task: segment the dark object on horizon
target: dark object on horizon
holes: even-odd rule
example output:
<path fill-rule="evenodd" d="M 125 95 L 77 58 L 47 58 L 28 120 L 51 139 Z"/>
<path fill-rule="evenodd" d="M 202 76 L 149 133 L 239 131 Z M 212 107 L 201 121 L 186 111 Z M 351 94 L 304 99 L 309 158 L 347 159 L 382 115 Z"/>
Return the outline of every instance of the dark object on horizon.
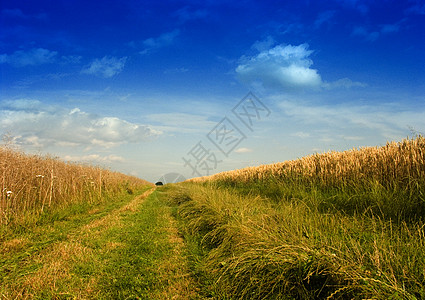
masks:
<path fill-rule="evenodd" d="M 176 183 L 181 182 L 186 180 L 184 176 L 182 174 L 176 173 L 169 173 L 162 175 L 158 180 L 158 182 L 162 182 L 164 184 L 172 183 Z"/>
<path fill-rule="evenodd" d="M 159 182 L 156 182 L 155 185 L 158 186 L 163 186 L 163 184 L 160 180 Z"/>

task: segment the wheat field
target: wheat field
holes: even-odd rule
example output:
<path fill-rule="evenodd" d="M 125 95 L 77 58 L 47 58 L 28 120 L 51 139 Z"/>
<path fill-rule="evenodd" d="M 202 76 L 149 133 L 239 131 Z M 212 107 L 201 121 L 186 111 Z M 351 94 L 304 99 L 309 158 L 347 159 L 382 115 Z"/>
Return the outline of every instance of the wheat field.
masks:
<path fill-rule="evenodd" d="M 25 154 L 4 146 L 0 150 L 0 186 L 1 190 L 0 201 L 0 224 L 6 224 L 17 222 L 26 214 L 39 214 L 51 207 L 58 207 L 81 201 L 102 201 L 103 198 L 112 196 L 123 191 L 131 192 L 135 188 L 152 184 L 143 180 L 99 167 L 72 163 L 66 163 L 56 158 L 45 156 Z"/>
<path fill-rule="evenodd" d="M 414 139 L 406 139 L 400 142 L 388 142 L 384 147 L 368 147 L 341 152 L 332 151 L 327 153 L 315 154 L 295 160 L 266 165 L 245 168 L 237 170 L 224 172 L 209 176 L 196 178 L 189 180 L 194 182 L 211 181 L 229 181 L 248 182 L 275 178 L 280 179 L 297 177 L 304 180 L 313 181 L 326 185 L 339 185 L 354 182 L 358 183 L 366 179 L 377 181 L 383 185 L 392 184 L 412 184 L 411 180 L 425 178 L 425 138 L 420 136 Z"/>

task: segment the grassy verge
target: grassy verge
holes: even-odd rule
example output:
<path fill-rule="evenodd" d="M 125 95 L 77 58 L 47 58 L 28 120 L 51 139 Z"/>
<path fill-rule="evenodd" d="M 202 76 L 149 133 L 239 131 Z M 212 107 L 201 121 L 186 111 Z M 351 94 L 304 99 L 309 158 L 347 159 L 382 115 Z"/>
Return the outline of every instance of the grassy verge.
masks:
<path fill-rule="evenodd" d="M 182 184 L 170 190 L 170 200 L 176 207 L 176 214 L 192 255 L 192 268 L 202 279 L 204 295 L 222 299 L 425 299 L 425 228 L 421 222 L 392 221 L 371 213 L 347 214 L 339 210 L 323 211 L 320 199 L 330 196 L 319 191 L 297 194 L 280 201 L 273 201 L 255 194 L 237 193 L 214 183 L 206 184 Z"/>
<path fill-rule="evenodd" d="M 117 201 L 84 207 L 80 207 L 61 212 L 62 217 L 46 216 L 45 220 L 30 230 L 17 230 L 6 235 L 0 245 L 0 298 L 9 299 L 21 298 L 26 299 L 181 299 L 196 298 L 196 287 L 192 282 L 181 254 L 183 250 L 183 244 L 177 233 L 170 209 L 158 197 L 158 192 L 148 195 L 152 190 L 146 192 L 142 190 L 133 195 L 122 196 Z"/>

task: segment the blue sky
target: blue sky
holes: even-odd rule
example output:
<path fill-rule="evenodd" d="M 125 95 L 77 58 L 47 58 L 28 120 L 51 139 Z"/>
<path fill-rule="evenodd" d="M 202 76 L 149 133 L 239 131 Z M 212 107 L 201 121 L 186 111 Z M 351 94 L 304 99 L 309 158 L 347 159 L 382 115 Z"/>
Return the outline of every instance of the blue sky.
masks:
<path fill-rule="evenodd" d="M 49 154 L 71 161 L 89 162 L 153 181 L 170 172 L 182 173 L 186 178 L 248 166 L 294 159 L 317 152 L 380 145 L 425 131 L 425 1 L 368 1 L 356 0 L 322 1 L 111 1 L 37 1 L 3 0 L 0 5 L 0 134 L 10 134 L 15 146 L 27 152 Z M 243 109 L 251 114 L 251 120 L 240 118 Z M 254 95 L 244 98 L 250 91 Z"/>

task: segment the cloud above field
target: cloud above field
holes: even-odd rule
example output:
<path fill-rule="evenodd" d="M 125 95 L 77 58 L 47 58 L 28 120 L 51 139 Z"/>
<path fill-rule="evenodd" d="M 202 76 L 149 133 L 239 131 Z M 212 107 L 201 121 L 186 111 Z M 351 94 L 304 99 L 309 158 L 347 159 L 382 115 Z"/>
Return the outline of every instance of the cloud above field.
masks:
<path fill-rule="evenodd" d="M 238 154 L 245 153 L 249 153 L 253 151 L 252 149 L 243 147 L 241 148 L 239 148 L 233 151 L 236 153 L 240 153 Z"/>
<path fill-rule="evenodd" d="M 275 40 L 268 36 L 264 41 L 257 41 L 252 45 L 251 49 L 258 51 L 259 53 L 253 56 L 242 56 L 239 60 L 239 64 L 235 70 L 239 79 L 243 82 L 255 87 L 297 91 L 308 89 L 325 90 L 342 88 L 363 87 L 367 86 L 365 83 L 352 81 L 350 78 L 344 78 L 329 82 L 323 80 L 317 69 L 312 68 L 313 62 L 310 57 L 314 51 L 309 49 L 309 44 L 302 44 L 297 46 L 289 45 L 280 45 L 274 46 Z"/>
<path fill-rule="evenodd" d="M 291 122 L 299 122 L 307 127 L 309 126 L 317 130 L 322 129 L 335 132 L 341 131 L 347 133 L 346 139 L 350 139 L 348 132 L 371 133 L 389 140 L 398 140 L 404 138 L 408 132 L 409 125 L 415 128 L 425 128 L 425 111 L 420 109 L 413 110 L 412 108 L 402 106 L 397 103 L 387 103 L 379 105 L 357 105 L 353 104 L 325 105 L 314 104 L 295 100 L 282 100 L 279 105 L 283 112 Z M 292 135 L 302 138 L 312 136 L 303 132 L 298 132 Z"/>
<path fill-rule="evenodd" d="M 127 57 L 120 58 L 108 56 L 104 56 L 103 58 L 99 59 L 94 59 L 89 65 L 84 68 L 81 72 L 85 74 L 90 74 L 106 78 L 110 78 L 120 73 L 123 69 L 126 63 Z"/>
<path fill-rule="evenodd" d="M 86 149 L 92 149 L 98 147 L 103 148 L 110 148 L 129 143 L 141 143 L 148 138 L 162 133 L 146 125 L 131 123 L 119 118 L 113 117 L 104 117 L 84 112 L 77 108 L 71 110 L 43 105 L 40 101 L 21 99 L 22 100 L 4 101 L 0 103 L 0 130 L 3 132 L 10 132 L 15 138 L 17 145 L 44 148 L 51 146 L 68 147 L 83 147 Z"/>
<path fill-rule="evenodd" d="M 239 79 L 244 82 L 249 83 L 259 82 L 265 87 L 277 88 L 276 87 L 295 89 L 320 87 L 322 81 L 321 77 L 316 69 L 311 68 L 313 61 L 309 58 L 313 51 L 308 49 L 308 44 L 302 44 L 297 46 L 289 45 L 278 45 L 274 47 L 260 51 L 257 55 L 249 57 L 245 56 L 240 58 L 240 62 L 236 69 Z M 256 48 L 261 49 L 256 41 Z"/>
<path fill-rule="evenodd" d="M 91 155 L 75 156 L 70 155 L 66 155 L 62 158 L 66 161 L 80 162 L 97 163 L 109 163 L 116 162 L 120 163 L 125 162 L 124 158 L 120 156 L 112 154 L 104 156 L 97 154 L 89 154 Z"/>

